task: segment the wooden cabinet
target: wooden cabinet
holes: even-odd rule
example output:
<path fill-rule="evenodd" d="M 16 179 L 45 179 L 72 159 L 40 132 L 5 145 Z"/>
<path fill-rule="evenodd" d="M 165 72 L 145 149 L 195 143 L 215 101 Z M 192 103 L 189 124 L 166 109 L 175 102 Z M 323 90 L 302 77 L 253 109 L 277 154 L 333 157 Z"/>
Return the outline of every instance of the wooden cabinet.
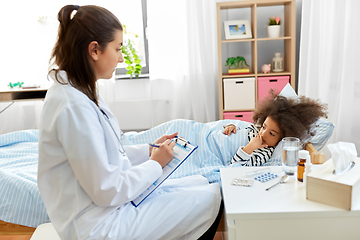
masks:
<path fill-rule="evenodd" d="M 219 113 L 220 119 L 224 119 L 224 113 L 235 112 L 251 112 L 255 109 L 251 107 L 242 108 L 243 105 L 247 106 L 250 104 L 234 104 L 240 106 L 239 109 L 226 109 L 225 103 L 224 99 L 237 99 L 230 96 L 225 96 L 228 91 L 224 91 L 224 83 L 228 83 L 230 79 L 235 79 L 240 83 L 242 78 L 246 79 L 253 78 L 255 87 L 250 90 L 241 90 L 244 91 L 255 91 L 246 93 L 250 96 L 248 101 L 256 103 L 250 106 L 256 106 L 259 104 L 258 97 L 258 92 L 268 91 L 270 89 L 258 89 L 259 87 L 270 86 L 266 84 L 258 86 L 259 77 L 273 77 L 276 79 L 282 76 L 288 76 L 291 85 L 295 90 L 295 67 L 296 21 L 296 4 L 295 0 L 253 0 L 247 1 L 221 2 L 217 3 L 217 26 L 218 48 L 218 65 L 219 75 L 218 79 L 219 93 Z M 226 39 L 224 21 L 234 21 L 236 20 L 248 20 L 252 34 L 251 38 L 231 39 Z M 230 57 L 235 57 L 240 56 L 245 58 L 249 66 L 250 74 L 229 75 L 226 60 Z M 276 52 L 280 52 L 283 58 L 284 71 L 280 72 L 261 73 L 261 68 L 263 64 L 271 64 L 272 60 Z M 279 37 L 275 38 L 268 38 L 267 25 L 269 18 L 276 16 L 281 17 L 281 32 Z M 232 90 L 230 94 L 234 94 L 234 90 Z M 240 90 L 238 94 L 242 94 Z"/>

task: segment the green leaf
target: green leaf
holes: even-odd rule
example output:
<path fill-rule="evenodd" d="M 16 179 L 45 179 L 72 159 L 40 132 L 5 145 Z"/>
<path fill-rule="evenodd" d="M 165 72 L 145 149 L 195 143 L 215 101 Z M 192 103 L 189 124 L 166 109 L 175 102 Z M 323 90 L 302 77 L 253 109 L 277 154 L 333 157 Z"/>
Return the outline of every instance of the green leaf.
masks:
<path fill-rule="evenodd" d="M 132 78 L 135 71 L 135 75 L 138 76 L 141 72 L 142 66 L 140 65 L 141 61 L 139 58 L 139 55 L 137 50 L 135 47 L 135 42 L 128 38 L 129 39 L 125 40 L 121 50 L 122 51 L 124 60 L 127 65 L 126 69 L 128 70 L 127 72 L 130 76 L 130 78 Z M 127 34 L 132 35 L 136 37 L 140 37 L 138 35 L 127 31 L 126 26 L 127 25 L 123 25 L 124 30 L 124 34 Z"/>
<path fill-rule="evenodd" d="M 125 68 L 128 70 L 133 70 L 134 69 L 133 66 L 129 66 Z"/>

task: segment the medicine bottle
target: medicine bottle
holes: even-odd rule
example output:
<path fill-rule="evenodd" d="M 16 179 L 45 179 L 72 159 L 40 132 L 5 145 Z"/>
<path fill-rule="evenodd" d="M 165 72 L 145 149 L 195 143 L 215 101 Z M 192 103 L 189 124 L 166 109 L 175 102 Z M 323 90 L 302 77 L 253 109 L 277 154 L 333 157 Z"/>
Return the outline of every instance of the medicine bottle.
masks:
<path fill-rule="evenodd" d="M 303 175 L 303 181 L 306 188 L 307 175 L 311 172 L 312 161 L 311 163 L 311 158 L 309 155 L 305 164 L 305 171 Z"/>
<path fill-rule="evenodd" d="M 300 150 L 299 153 L 299 158 L 297 171 L 298 177 L 298 181 L 303 182 L 303 175 L 305 171 L 305 164 L 309 154 L 310 153 L 306 150 Z"/>

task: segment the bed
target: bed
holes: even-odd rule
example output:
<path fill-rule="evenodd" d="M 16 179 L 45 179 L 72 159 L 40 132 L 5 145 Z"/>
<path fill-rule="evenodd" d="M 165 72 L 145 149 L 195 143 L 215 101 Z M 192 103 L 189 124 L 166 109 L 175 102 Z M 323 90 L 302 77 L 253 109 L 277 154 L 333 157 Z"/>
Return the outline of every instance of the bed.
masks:
<path fill-rule="evenodd" d="M 0 180 L 1 184 L 0 193 L 0 235 L 13 233 L 20 234 L 31 234 L 39 224 L 50 221 L 47 215 L 46 210 L 40 196 L 36 183 L 38 150 L 38 130 L 27 130 L 25 131 L 19 131 L 6 134 L 0 136 Z"/>
<path fill-rule="evenodd" d="M 36 184 L 37 174 L 38 140 L 39 130 L 23 130 L 0 135 L 0 180 L 1 184 L 0 195 L 0 235 L 5 234 L 31 234 L 39 224 L 50 222 Z M 220 168 L 227 167 L 241 167 L 237 164 L 229 165 L 230 160 L 240 145 L 246 143 L 247 134 L 245 129 L 250 123 L 237 120 L 223 120 L 207 123 L 200 123 L 189 120 L 178 119 L 167 122 L 145 131 L 139 132 L 127 132 L 122 136 L 122 140 L 125 145 L 148 143 L 153 141 L 164 134 L 170 134 L 176 131 L 183 137 L 200 147 L 172 174 L 171 178 L 178 178 L 189 175 L 200 174 L 204 176 L 211 182 L 220 182 Z M 303 143 L 311 142 L 314 149 L 319 150 L 323 147 L 331 135 L 334 127 L 332 123 L 328 121 L 319 119 L 314 125 L 313 130 L 316 131 L 316 135 L 308 139 L 303 139 Z M 265 165 L 272 166 L 281 165 L 281 146 L 277 146 L 271 159 Z M 222 133 L 223 129 L 223 124 L 233 123 L 240 129 L 236 135 L 227 136 Z"/>

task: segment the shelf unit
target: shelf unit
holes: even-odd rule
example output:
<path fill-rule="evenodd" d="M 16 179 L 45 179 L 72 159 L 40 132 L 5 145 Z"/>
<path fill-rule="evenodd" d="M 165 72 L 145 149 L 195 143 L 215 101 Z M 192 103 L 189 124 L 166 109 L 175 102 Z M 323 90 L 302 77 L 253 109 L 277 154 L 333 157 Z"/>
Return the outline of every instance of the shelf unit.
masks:
<path fill-rule="evenodd" d="M 258 77 L 281 76 L 289 76 L 291 85 L 295 90 L 295 79 L 296 29 L 296 4 L 295 0 L 254 0 L 250 1 L 217 2 L 217 26 L 218 48 L 218 65 L 219 75 L 218 79 L 219 93 L 219 113 L 220 119 L 224 119 L 224 112 L 241 112 L 252 111 L 255 109 L 236 109 L 228 110 L 224 109 L 224 86 L 223 79 L 243 78 L 247 78 L 251 77 L 255 79 L 255 106 L 258 105 L 257 95 L 258 85 Z M 276 38 L 262 37 L 268 34 L 260 31 L 267 31 L 261 29 L 260 24 L 264 25 L 268 22 L 263 23 L 257 22 L 258 18 L 258 13 L 265 8 L 270 8 L 276 6 L 283 7 L 283 15 L 281 21 L 283 36 Z M 284 72 L 261 73 L 261 64 L 266 64 L 259 61 L 263 52 L 258 49 L 262 46 L 270 45 L 275 42 L 282 45 L 284 64 Z M 252 33 L 252 38 L 242 39 L 234 39 L 226 40 L 224 36 L 224 22 L 230 20 L 249 20 Z M 225 66 L 226 59 L 230 57 L 243 56 L 242 50 L 250 52 L 250 74 L 234 75 L 229 75 Z M 222 15 L 223 11 L 231 10 L 234 9 L 243 9 L 250 11 L 249 19 L 243 19 L 244 15 L 234 17 L 227 19 Z M 231 52 L 232 56 L 223 49 L 232 44 L 242 51 L 237 52 Z M 271 58 L 270 60 L 265 63 L 271 63 Z M 267 19 L 272 16 L 271 14 Z"/>

